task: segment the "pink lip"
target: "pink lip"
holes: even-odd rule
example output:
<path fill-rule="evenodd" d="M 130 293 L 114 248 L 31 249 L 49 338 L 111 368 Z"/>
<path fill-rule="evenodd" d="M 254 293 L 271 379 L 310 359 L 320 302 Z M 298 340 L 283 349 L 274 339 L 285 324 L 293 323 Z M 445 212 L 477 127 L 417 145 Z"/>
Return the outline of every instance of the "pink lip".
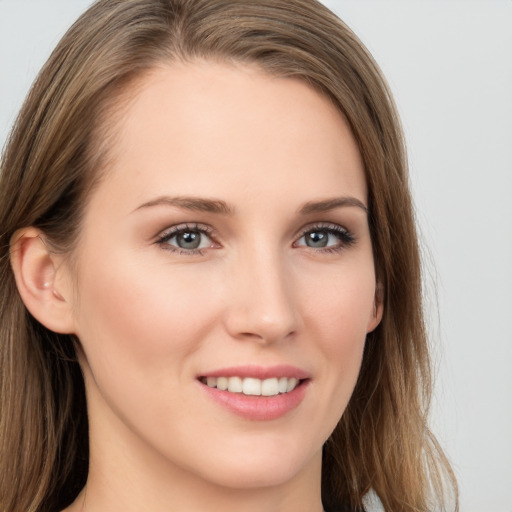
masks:
<path fill-rule="evenodd" d="M 229 367 L 206 372 L 197 377 L 232 377 L 236 376 L 244 378 L 247 377 L 251 377 L 261 379 L 265 379 L 277 377 L 297 378 L 299 380 L 307 379 L 311 377 L 309 373 L 299 368 L 289 365 L 277 365 L 265 367 L 254 365 L 244 365 L 246 366 Z"/>
<path fill-rule="evenodd" d="M 284 365 L 265 367 L 250 365 L 246 366 L 225 368 L 205 373 L 199 377 L 231 377 L 236 376 L 243 377 L 252 377 L 262 379 L 277 377 L 294 377 L 302 381 L 295 389 L 290 392 L 272 396 L 248 396 L 241 393 L 233 393 L 210 387 L 198 380 L 202 390 L 214 401 L 233 413 L 243 418 L 254 421 L 267 421 L 277 419 L 284 416 L 300 405 L 306 394 L 310 381 L 310 375 L 305 371 L 292 366 Z"/>

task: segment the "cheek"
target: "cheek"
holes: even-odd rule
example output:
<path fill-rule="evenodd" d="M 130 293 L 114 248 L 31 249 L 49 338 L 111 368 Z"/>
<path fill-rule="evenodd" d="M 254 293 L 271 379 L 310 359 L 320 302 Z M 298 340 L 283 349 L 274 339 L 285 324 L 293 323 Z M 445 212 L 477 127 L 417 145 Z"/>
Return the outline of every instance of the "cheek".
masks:
<path fill-rule="evenodd" d="M 306 323 L 314 328 L 311 335 L 323 358 L 322 379 L 328 392 L 325 402 L 326 411 L 330 410 L 335 424 L 346 407 L 351 395 L 359 374 L 369 323 L 373 316 L 375 295 L 375 280 L 371 259 L 368 264 L 352 265 L 340 268 L 338 272 L 332 272 L 321 281 L 317 274 L 316 287 L 312 279 L 305 285 L 311 290 L 304 308 L 307 313 Z M 323 287 L 317 286 L 321 282 Z"/>
<path fill-rule="evenodd" d="M 332 390 L 331 404 L 339 404 L 334 408 L 342 412 L 348 403 L 359 374 L 366 338 L 365 323 L 360 311 L 352 309 L 353 303 L 342 312 L 332 310 L 332 316 L 326 319 L 324 329 L 326 333 L 322 338 L 323 342 L 321 347 L 326 361 L 325 365 L 328 369 L 327 378 L 330 384 L 328 388 Z"/>
<path fill-rule="evenodd" d="M 80 277 L 80 300 L 78 312 L 79 337 L 83 350 L 82 365 L 87 384 L 90 412 L 96 418 L 111 418 L 116 426 L 118 419 L 136 431 L 150 432 L 165 439 L 166 433 L 172 429 L 177 414 L 186 414 L 188 409 L 183 405 L 181 397 L 194 372 L 193 355 L 202 345 L 216 316 L 215 303 L 205 292 L 206 288 L 200 280 L 190 280 L 190 273 L 177 272 L 165 264 L 144 264 L 133 257 L 123 259 L 123 254 L 98 262 L 91 258 Z M 140 411 L 144 411 L 144 419 L 140 418 Z M 177 400 L 181 407 L 172 406 Z"/>
<path fill-rule="evenodd" d="M 199 279 L 190 279 L 190 275 L 168 267 L 164 264 L 144 264 L 132 255 L 128 258 L 119 255 L 100 262 L 90 258 L 89 263 L 80 276 L 80 300 L 78 313 L 79 337 L 90 365 L 115 366 L 125 373 L 142 371 L 146 368 L 169 368 L 194 350 L 208 331 L 214 316 L 214 302 L 204 292 L 205 288 Z M 201 311 L 201 322 L 198 322 L 197 311 Z"/>
<path fill-rule="evenodd" d="M 373 316 L 375 303 L 375 278 L 372 259 L 367 257 L 355 262 L 349 261 L 334 270 L 328 268 L 321 272 L 316 272 L 314 276 L 310 273 L 304 273 L 305 279 L 298 294 L 306 298 L 307 302 L 303 308 L 311 323 L 323 329 L 326 334 L 327 346 L 330 350 L 341 350 L 343 345 L 340 341 L 360 340 L 365 338 Z"/>

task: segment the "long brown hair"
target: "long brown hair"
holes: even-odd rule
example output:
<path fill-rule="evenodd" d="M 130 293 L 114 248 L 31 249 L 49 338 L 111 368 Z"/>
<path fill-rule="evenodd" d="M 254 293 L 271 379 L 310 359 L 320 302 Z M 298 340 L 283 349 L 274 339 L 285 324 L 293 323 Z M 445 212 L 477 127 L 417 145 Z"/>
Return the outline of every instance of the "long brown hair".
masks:
<path fill-rule="evenodd" d="M 373 489 L 387 512 L 446 510 L 449 497 L 457 509 L 457 487 L 450 465 L 428 428 L 427 415 L 431 390 L 430 364 L 422 310 L 420 260 L 408 182 L 406 156 L 399 122 L 388 88 L 373 58 L 346 25 L 316 0 L 98 0 L 67 32 L 38 76 L 19 115 L 2 158 L 0 182 L 0 482 L 0 510 L 9 512 L 58 510 L 68 505 L 86 483 L 88 460 L 87 416 L 83 380 L 75 355 L 75 338 L 57 334 L 41 326 L 26 310 L 17 291 L 9 260 L 10 239 L 18 228 L 38 226 L 55 249 L 70 252 L 80 230 L 81 217 L 90 191 L 108 163 L 109 143 L 120 101 L 135 81 L 157 65 L 174 60 L 219 59 L 255 63 L 272 75 L 299 78 L 329 98 L 349 122 L 364 161 L 369 193 L 369 218 L 380 298 L 384 303 L 384 316 L 378 328 L 368 336 L 360 375 L 350 403 L 323 450 L 322 498 L 326 508 L 362 508 L 364 495 Z"/>

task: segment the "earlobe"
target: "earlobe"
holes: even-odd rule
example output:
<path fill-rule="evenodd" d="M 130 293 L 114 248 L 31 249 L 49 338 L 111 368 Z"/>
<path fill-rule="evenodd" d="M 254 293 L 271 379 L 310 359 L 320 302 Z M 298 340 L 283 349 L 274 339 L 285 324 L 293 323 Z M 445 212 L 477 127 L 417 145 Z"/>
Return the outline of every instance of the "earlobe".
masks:
<path fill-rule="evenodd" d="M 60 277 L 62 257 L 50 251 L 45 242 L 44 234 L 36 228 L 30 227 L 16 231 L 11 240 L 10 253 L 11 264 L 15 277 L 17 288 L 24 303 L 32 315 L 43 325 L 54 332 L 70 334 L 74 332 L 74 325 L 71 305 L 66 298 L 70 294 L 68 289 L 63 289 L 63 281 Z"/>
<path fill-rule="evenodd" d="M 375 293 L 372 311 L 369 321 L 367 329 L 367 333 L 372 332 L 380 323 L 382 319 L 384 307 L 384 298 L 383 287 L 381 283 L 377 283 Z"/>

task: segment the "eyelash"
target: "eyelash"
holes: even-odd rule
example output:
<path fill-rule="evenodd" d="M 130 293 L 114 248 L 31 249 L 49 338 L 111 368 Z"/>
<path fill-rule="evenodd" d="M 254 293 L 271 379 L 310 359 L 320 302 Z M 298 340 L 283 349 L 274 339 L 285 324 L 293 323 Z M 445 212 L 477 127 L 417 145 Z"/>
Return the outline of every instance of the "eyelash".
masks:
<path fill-rule="evenodd" d="M 204 254 L 204 249 L 185 249 L 170 245 L 168 242 L 181 234 L 184 234 L 190 232 L 200 233 L 202 235 L 206 235 L 212 242 L 211 247 L 216 245 L 213 235 L 213 230 L 209 227 L 205 225 L 193 223 L 191 224 L 188 223 L 175 226 L 171 228 L 159 236 L 155 243 L 163 249 L 171 251 L 180 255 L 198 255 L 200 256 Z"/>
<path fill-rule="evenodd" d="M 316 252 L 329 253 L 338 253 L 354 245 L 356 241 L 356 237 L 346 228 L 336 224 L 326 223 L 318 223 L 320 224 L 309 225 L 305 228 L 302 231 L 296 242 L 294 242 L 294 246 L 304 237 L 308 234 L 316 232 L 325 232 L 329 235 L 335 236 L 339 241 L 339 245 L 320 248 L 316 248 L 303 245 L 299 245 L 299 247 L 306 247 Z"/>
<path fill-rule="evenodd" d="M 340 225 L 327 223 L 318 223 L 320 224 L 309 225 L 301 231 L 300 235 L 293 244 L 293 247 L 305 247 L 314 251 L 324 253 L 337 253 L 353 245 L 356 241 L 355 236 L 348 230 Z M 213 229 L 205 225 L 194 223 L 190 224 L 188 223 L 175 226 L 164 232 L 157 238 L 156 242 L 162 249 L 170 251 L 180 255 L 192 256 L 195 255 L 203 256 L 205 248 L 197 249 L 185 249 L 174 246 L 168 243 L 173 238 L 188 232 L 197 233 L 207 236 L 212 242 L 208 248 L 221 246 L 215 242 Z M 309 234 L 316 232 L 324 232 L 339 239 L 339 245 L 317 248 L 301 244 L 298 245 L 299 240 Z"/>

